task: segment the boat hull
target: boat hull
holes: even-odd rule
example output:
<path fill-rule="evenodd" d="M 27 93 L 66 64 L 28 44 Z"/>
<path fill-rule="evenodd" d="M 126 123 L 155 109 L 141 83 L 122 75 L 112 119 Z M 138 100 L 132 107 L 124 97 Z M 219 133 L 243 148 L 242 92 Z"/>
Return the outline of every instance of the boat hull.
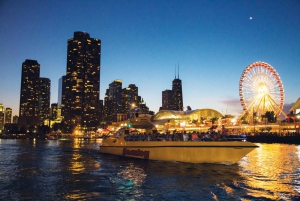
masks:
<path fill-rule="evenodd" d="M 186 142 L 180 141 L 125 141 L 124 139 L 111 138 L 103 140 L 100 146 L 100 152 L 110 154 L 143 159 L 166 161 L 172 161 L 194 163 L 210 163 L 229 164 L 233 164 L 237 162 L 246 155 L 258 146 L 254 144 L 249 142 L 235 141 L 201 141 L 197 142 L 191 141 Z"/>

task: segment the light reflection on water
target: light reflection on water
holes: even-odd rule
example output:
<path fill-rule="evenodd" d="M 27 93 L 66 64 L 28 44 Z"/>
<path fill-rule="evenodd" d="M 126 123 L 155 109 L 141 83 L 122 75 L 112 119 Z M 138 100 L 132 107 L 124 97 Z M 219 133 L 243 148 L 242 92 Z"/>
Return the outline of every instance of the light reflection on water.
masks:
<path fill-rule="evenodd" d="M 278 144 L 259 144 L 260 147 L 256 149 L 249 154 L 245 157 L 239 162 L 241 175 L 246 179 L 244 183 L 248 190 L 248 194 L 254 197 L 261 197 L 273 199 L 277 200 L 278 199 L 289 200 L 289 197 L 299 197 L 299 187 L 297 183 L 300 181 L 299 176 L 299 146 L 292 145 Z"/>
<path fill-rule="evenodd" d="M 99 142 L 89 141 L 22 140 L 0 140 L 0 198 L 4 200 L 267 200 L 297 200 L 300 196 L 299 188 L 300 182 L 299 176 L 300 146 L 275 144 L 262 144 L 236 164 L 231 166 L 207 164 L 174 163 L 133 159 L 99 153 Z"/>

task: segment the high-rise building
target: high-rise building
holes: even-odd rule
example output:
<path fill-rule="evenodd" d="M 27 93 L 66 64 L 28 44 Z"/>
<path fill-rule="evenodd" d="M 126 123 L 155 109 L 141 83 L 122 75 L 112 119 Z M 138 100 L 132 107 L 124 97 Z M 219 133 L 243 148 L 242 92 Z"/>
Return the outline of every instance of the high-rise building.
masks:
<path fill-rule="evenodd" d="M 100 122 L 99 115 L 99 100 L 100 78 L 100 67 L 101 41 L 96 38 L 90 38 L 89 34 L 85 32 L 74 32 L 74 38 L 68 39 L 67 58 L 66 78 L 65 85 L 65 97 L 61 99 L 64 101 L 63 111 L 64 121 L 68 132 L 73 132 L 74 130 L 87 131 L 96 129 Z"/>
<path fill-rule="evenodd" d="M 51 106 L 50 118 L 53 120 L 53 119 L 57 119 L 58 117 L 58 104 L 56 103 L 52 103 Z"/>
<path fill-rule="evenodd" d="M 171 90 L 167 90 L 169 89 L 162 91 L 162 105 L 161 110 L 171 110 L 172 107 L 173 109 L 173 91 Z"/>
<path fill-rule="evenodd" d="M 4 127 L 4 117 L 5 119 L 4 111 L 4 107 L 2 103 L 0 103 L 0 133 L 2 129 L 3 131 Z"/>
<path fill-rule="evenodd" d="M 16 115 L 14 115 L 13 118 L 13 122 L 14 124 L 18 124 L 18 118 L 20 118 Z"/>
<path fill-rule="evenodd" d="M 179 111 L 183 110 L 183 102 L 182 87 L 182 83 L 180 79 L 179 78 L 179 74 L 178 72 L 178 77 L 176 77 L 176 71 L 175 73 L 175 78 L 172 83 L 172 90 L 168 90 L 162 91 L 162 108 L 161 106 L 160 110 L 175 110 Z M 179 68 L 178 71 L 179 73 Z"/>
<path fill-rule="evenodd" d="M 116 80 L 109 84 L 109 89 L 106 90 L 106 93 L 104 98 L 103 121 L 104 122 L 109 125 L 113 122 L 126 121 L 135 117 L 141 114 L 149 114 L 149 109 L 146 105 L 142 98 L 138 94 L 138 88 L 135 84 L 131 84 L 127 87 L 122 89 L 122 80 Z"/>
<path fill-rule="evenodd" d="M 18 123 L 19 129 L 24 126 L 25 130 L 28 126 L 38 126 L 39 124 L 39 95 L 40 69 L 40 65 L 36 60 L 32 60 L 26 59 L 22 64 L 21 84 L 20 97 L 19 118 Z"/>
<path fill-rule="evenodd" d="M 122 112 L 126 114 L 128 118 L 132 118 L 130 116 L 134 115 L 133 114 L 133 109 L 139 107 L 139 102 L 138 97 L 139 99 L 138 92 L 138 87 L 134 84 L 130 84 L 130 85 L 122 90 Z"/>
<path fill-rule="evenodd" d="M 39 117 L 40 125 L 43 125 L 45 120 L 49 120 L 50 112 L 50 88 L 51 82 L 49 78 L 40 78 L 39 95 Z"/>
<path fill-rule="evenodd" d="M 183 104 L 182 87 L 182 83 L 178 75 L 178 78 L 175 78 L 172 83 L 173 98 L 173 102 L 174 106 L 173 110 L 177 110 L 179 111 L 183 110 Z"/>
<path fill-rule="evenodd" d="M 106 89 L 106 92 L 104 98 L 104 107 L 102 115 L 103 115 L 103 119 L 102 120 L 103 124 L 111 124 L 111 123 L 113 120 L 113 111 L 112 113 L 113 107 L 112 100 L 109 100 L 109 89 Z"/>
<path fill-rule="evenodd" d="M 58 89 L 58 108 L 63 108 L 65 99 L 65 90 L 66 76 L 62 76 L 59 80 Z"/>
<path fill-rule="evenodd" d="M 10 124 L 12 120 L 12 109 L 10 108 L 6 108 L 5 111 L 5 123 L 6 123 Z"/>
<path fill-rule="evenodd" d="M 109 84 L 108 99 L 110 101 L 111 107 L 112 107 L 110 111 L 112 112 L 112 119 L 110 120 L 115 121 L 117 121 L 117 114 L 120 114 L 122 111 L 122 80 L 114 80 L 113 82 Z"/>

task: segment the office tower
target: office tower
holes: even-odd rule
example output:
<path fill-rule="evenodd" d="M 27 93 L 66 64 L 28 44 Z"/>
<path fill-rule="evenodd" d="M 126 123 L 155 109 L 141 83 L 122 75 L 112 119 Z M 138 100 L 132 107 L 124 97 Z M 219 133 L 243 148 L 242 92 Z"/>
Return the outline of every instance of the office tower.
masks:
<path fill-rule="evenodd" d="M 119 79 L 115 80 L 111 83 L 109 85 L 108 95 L 108 99 L 110 104 L 110 107 L 113 107 L 109 110 L 113 113 L 109 116 L 113 117 L 109 120 L 116 121 L 117 121 L 117 114 L 120 114 L 122 111 L 122 80 L 117 80 Z"/>
<path fill-rule="evenodd" d="M 113 120 L 113 115 L 112 108 L 113 110 L 112 101 L 113 100 L 109 100 L 109 89 L 106 89 L 106 92 L 104 98 L 104 104 L 103 115 L 103 119 L 102 121 L 106 123 L 104 124 L 110 124 Z"/>
<path fill-rule="evenodd" d="M 182 87 L 182 83 L 180 79 L 179 78 L 179 66 L 178 68 L 178 77 L 176 77 L 176 70 L 175 73 L 175 78 L 172 83 L 172 90 L 168 90 L 162 91 L 162 107 L 159 109 L 162 110 L 173 110 L 182 111 L 183 109 L 183 104 Z"/>
<path fill-rule="evenodd" d="M 143 100 L 144 99 L 140 97 L 142 96 L 138 96 L 138 100 L 139 104 L 138 102 L 139 110 L 139 114 L 149 114 L 150 110 L 149 112 L 149 107 L 146 106 L 146 102 Z"/>
<path fill-rule="evenodd" d="M 36 60 L 32 60 L 26 59 L 22 64 L 21 83 L 20 98 L 19 117 L 18 124 L 19 130 L 22 126 L 24 130 L 25 129 L 29 126 L 33 126 L 35 127 L 39 125 L 39 95 L 40 69 L 40 65 Z"/>
<path fill-rule="evenodd" d="M 18 124 L 18 118 L 20 118 L 16 115 L 14 115 L 13 118 L 13 122 L 14 124 Z"/>
<path fill-rule="evenodd" d="M 64 104 L 65 98 L 65 90 L 66 76 L 62 76 L 59 80 L 58 89 L 58 108 L 62 108 L 63 107 L 65 103 Z"/>
<path fill-rule="evenodd" d="M 5 111 L 5 123 L 9 123 L 10 124 L 12 120 L 12 109 L 10 108 L 6 108 Z"/>
<path fill-rule="evenodd" d="M 49 120 L 50 112 L 50 88 L 51 82 L 49 78 L 40 78 L 39 95 L 39 117 L 40 125 L 43 125 L 45 120 Z"/>
<path fill-rule="evenodd" d="M 122 113 L 127 114 L 127 119 L 129 119 L 131 115 L 131 118 L 134 112 L 134 108 L 138 108 L 139 107 L 138 94 L 138 87 L 135 86 L 137 85 L 131 84 L 127 87 L 122 89 Z"/>
<path fill-rule="evenodd" d="M 172 83 L 173 99 L 173 106 L 174 106 L 173 110 L 177 110 L 179 111 L 183 110 L 183 102 L 182 89 L 182 85 L 181 81 L 178 75 L 178 78 L 175 77 L 175 78 Z"/>
<path fill-rule="evenodd" d="M 4 116 L 5 118 L 4 111 L 4 107 L 2 103 L 0 103 L 0 133 L 2 129 L 3 131 L 4 127 Z"/>
<path fill-rule="evenodd" d="M 171 90 L 164 90 L 166 91 L 162 91 L 162 105 L 161 110 L 169 110 L 173 109 L 173 91 Z"/>
<path fill-rule="evenodd" d="M 68 39 L 67 56 L 66 81 L 65 84 L 65 96 L 63 99 L 64 103 L 63 110 L 64 122 L 68 132 L 72 132 L 75 130 L 83 131 L 96 130 L 100 122 L 99 117 L 99 100 L 100 78 L 100 64 L 101 42 L 98 38 L 90 38 L 89 34 L 85 32 L 74 32 L 74 38 Z"/>
<path fill-rule="evenodd" d="M 56 103 L 52 103 L 51 106 L 50 118 L 53 120 L 57 119 L 58 115 L 58 104 Z"/>

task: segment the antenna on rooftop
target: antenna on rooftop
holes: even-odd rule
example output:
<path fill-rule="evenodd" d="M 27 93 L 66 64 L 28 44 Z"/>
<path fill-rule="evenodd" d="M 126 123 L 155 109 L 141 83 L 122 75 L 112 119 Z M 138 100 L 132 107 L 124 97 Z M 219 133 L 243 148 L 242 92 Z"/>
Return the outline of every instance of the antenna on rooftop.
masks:
<path fill-rule="evenodd" d="M 178 63 L 178 80 L 179 78 L 179 61 Z"/>
<path fill-rule="evenodd" d="M 175 80 L 176 78 L 176 63 L 175 65 Z"/>

